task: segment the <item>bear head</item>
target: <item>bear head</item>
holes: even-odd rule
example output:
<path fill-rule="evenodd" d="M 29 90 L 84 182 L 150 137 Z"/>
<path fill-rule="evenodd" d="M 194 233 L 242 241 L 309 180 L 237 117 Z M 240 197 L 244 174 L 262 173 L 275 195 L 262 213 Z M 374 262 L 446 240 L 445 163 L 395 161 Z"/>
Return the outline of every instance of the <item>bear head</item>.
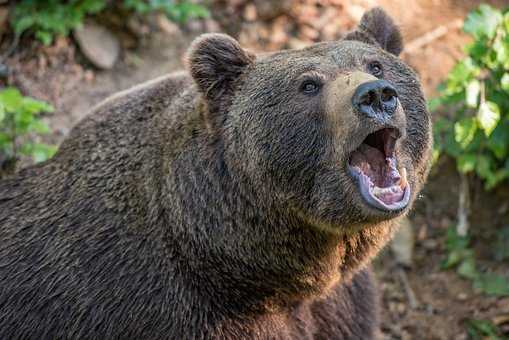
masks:
<path fill-rule="evenodd" d="M 258 197 L 259 201 L 300 217 L 314 226 L 334 232 L 393 219 L 407 212 L 420 190 L 428 172 L 431 146 L 431 126 L 419 80 L 414 71 L 398 57 L 403 48 L 401 34 L 398 28 L 383 10 L 376 8 L 364 14 L 358 27 L 341 40 L 316 44 L 300 50 L 286 50 L 257 56 L 245 50 L 231 37 L 221 34 L 206 34 L 198 38 L 189 50 L 188 59 L 190 72 L 202 96 L 204 105 L 204 117 L 211 142 L 220 146 L 227 169 L 248 184 Z"/>

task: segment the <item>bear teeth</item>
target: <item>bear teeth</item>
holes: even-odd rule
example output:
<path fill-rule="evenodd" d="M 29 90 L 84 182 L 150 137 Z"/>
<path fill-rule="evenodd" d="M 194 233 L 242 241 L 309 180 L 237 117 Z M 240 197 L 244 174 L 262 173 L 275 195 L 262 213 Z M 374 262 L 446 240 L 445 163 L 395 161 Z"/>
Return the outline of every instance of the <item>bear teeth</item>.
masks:
<path fill-rule="evenodd" d="M 394 194 L 401 193 L 401 188 L 399 185 L 395 185 L 390 187 L 384 188 L 376 187 L 376 186 L 373 188 L 372 193 L 376 196 L 380 196 L 390 194 Z"/>
<path fill-rule="evenodd" d="M 401 174 L 401 178 L 399 184 L 400 188 L 404 189 L 407 185 L 408 184 L 407 179 L 407 173 L 406 168 L 402 168 L 400 174 Z"/>

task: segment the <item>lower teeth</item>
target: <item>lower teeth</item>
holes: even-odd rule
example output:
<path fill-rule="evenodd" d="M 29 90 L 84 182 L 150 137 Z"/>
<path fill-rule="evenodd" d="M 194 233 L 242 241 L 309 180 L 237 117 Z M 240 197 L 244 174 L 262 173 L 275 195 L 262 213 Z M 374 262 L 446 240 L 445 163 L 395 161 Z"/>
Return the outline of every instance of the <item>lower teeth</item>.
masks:
<path fill-rule="evenodd" d="M 372 193 L 377 196 L 393 193 L 395 194 L 402 191 L 399 185 L 394 185 L 396 186 L 393 186 L 385 188 L 374 187 Z"/>

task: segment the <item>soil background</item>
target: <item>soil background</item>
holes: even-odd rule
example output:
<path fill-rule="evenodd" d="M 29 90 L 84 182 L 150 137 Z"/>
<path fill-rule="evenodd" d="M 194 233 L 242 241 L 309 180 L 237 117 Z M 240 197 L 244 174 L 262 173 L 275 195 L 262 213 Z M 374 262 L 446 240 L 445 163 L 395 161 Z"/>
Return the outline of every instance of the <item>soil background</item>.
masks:
<path fill-rule="evenodd" d="M 50 102 L 55 108 L 55 112 L 44 117 L 54 133 L 42 139 L 46 142 L 59 144 L 70 130 L 92 107 L 111 94 L 156 77 L 183 68 L 186 49 L 194 37 L 203 32 L 220 31 L 233 35 L 246 47 L 254 51 L 268 51 L 286 48 L 299 48 L 317 41 L 338 39 L 355 26 L 365 10 L 374 6 L 382 6 L 393 16 L 402 29 L 406 46 L 402 56 L 420 75 L 425 92 L 429 98 L 436 95 L 436 86 L 443 80 L 456 61 L 463 56 L 463 48 L 470 40 L 461 30 L 463 20 L 468 12 L 479 5 L 480 1 L 438 0 L 293 0 L 273 1 L 212 0 L 209 7 L 211 19 L 190 22 L 179 27 L 158 17 L 141 29 L 146 33 L 134 38 L 125 35 L 119 25 L 112 24 L 110 29 L 119 36 L 123 47 L 121 58 L 112 70 L 101 71 L 93 67 L 79 51 L 72 37 L 59 39 L 50 47 L 44 47 L 31 40 L 21 40 L 16 52 L 5 62 L 10 70 L 9 81 L 27 95 Z M 468 339 L 466 320 L 474 318 L 498 321 L 509 337 L 509 298 L 489 297 L 473 290 L 471 282 L 462 279 L 453 271 L 440 270 L 440 263 L 445 257 L 445 231 L 455 221 L 459 181 L 452 160 L 442 159 L 432 170 L 429 182 L 410 217 L 415 243 L 412 264 L 403 268 L 397 263 L 391 252 L 386 248 L 374 263 L 379 280 L 383 305 L 382 339 Z M 509 275 L 509 264 L 494 260 L 490 246 L 498 231 L 509 226 L 509 188 L 506 184 L 487 194 L 482 189 L 482 183 L 474 182 L 472 196 L 471 221 L 475 252 L 482 268 Z M 509 1 L 486 1 L 497 7 L 509 6 Z"/>

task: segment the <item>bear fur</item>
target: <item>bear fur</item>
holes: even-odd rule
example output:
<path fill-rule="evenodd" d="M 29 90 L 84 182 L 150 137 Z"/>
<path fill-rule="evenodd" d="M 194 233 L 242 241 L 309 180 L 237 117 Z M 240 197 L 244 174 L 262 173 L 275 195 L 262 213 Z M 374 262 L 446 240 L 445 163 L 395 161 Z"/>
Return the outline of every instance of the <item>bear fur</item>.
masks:
<path fill-rule="evenodd" d="M 383 77 L 397 88 L 404 136 L 398 142 L 399 161 L 406 166 L 413 202 L 427 175 L 431 142 L 430 119 L 416 74 L 397 57 L 403 47 L 399 30 L 380 8 L 366 13 L 357 29 L 340 41 L 320 43 L 301 50 L 291 50 L 257 56 L 245 51 L 234 39 L 218 33 L 201 36 L 191 46 L 188 57 L 188 71 L 166 76 L 133 88 L 105 100 L 71 131 L 52 160 L 21 170 L 16 176 L 0 181 L 0 339 L 373 339 L 378 329 L 377 294 L 368 263 L 390 238 L 398 220 L 408 209 L 395 213 L 377 211 L 364 204 L 353 181 L 344 170 L 350 152 L 362 141 L 361 136 L 371 123 L 356 116 L 350 100 L 353 73 L 372 80 L 366 65 L 375 59 L 384 69 Z M 317 95 L 303 95 L 300 86 L 303 77 L 318 78 L 322 85 Z"/>

